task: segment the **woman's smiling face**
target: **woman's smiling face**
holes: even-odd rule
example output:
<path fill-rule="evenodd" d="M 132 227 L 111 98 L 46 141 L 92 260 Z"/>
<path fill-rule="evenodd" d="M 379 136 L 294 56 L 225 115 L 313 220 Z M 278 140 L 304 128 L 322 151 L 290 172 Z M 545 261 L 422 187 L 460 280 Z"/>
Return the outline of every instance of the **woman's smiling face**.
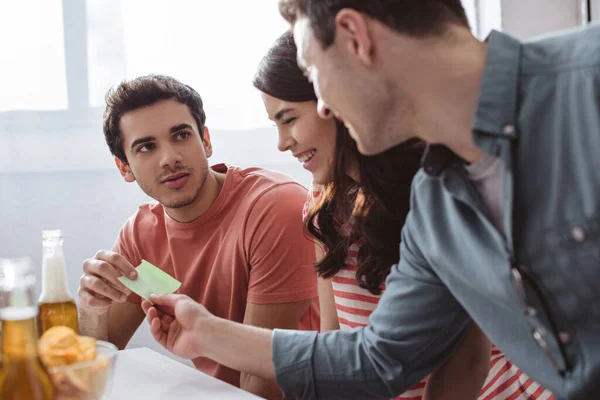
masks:
<path fill-rule="evenodd" d="M 278 149 L 283 152 L 288 151 L 301 162 L 304 168 L 311 172 L 315 184 L 328 184 L 332 179 L 334 167 L 336 132 L 336 124 L 334 118 L 322 119 L 317 112 L 317 105 L 316 101 L 296 102 L 283 101 L 262 92 L 262 97 L 265 107 L 270 119 L 275 123 L 278 130 Z"/>

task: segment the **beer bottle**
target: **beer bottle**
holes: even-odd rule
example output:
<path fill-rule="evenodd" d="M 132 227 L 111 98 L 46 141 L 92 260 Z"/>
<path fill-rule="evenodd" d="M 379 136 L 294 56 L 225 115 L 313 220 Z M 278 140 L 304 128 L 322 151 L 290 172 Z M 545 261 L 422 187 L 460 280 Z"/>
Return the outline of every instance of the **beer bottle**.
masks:
<path fill-rule="evenodd" d="M 0 400 L 55 400 L 55 391 L 50 377 L 38 355 L 36 324 L 37 305 L 34 299 L 34 288 L 35 278 L 29 259 L 0 260 L 0 323 L 2 327 L 2 366 L 0 370 Z"/>
<path fill-rule="evenodd" d="M 76 304 L 68 288 L 66 266 L 63 248 L 63 240 L 61 230 L 42 230 L 43 244 L 42 283 L 42 290 L 39 299 L 39 314 L 38 318 L 39 324 L 39 335 L 42 335 L 45 331 L 54 326 L 68 326 L 78 334 L 78 313 Z"/>

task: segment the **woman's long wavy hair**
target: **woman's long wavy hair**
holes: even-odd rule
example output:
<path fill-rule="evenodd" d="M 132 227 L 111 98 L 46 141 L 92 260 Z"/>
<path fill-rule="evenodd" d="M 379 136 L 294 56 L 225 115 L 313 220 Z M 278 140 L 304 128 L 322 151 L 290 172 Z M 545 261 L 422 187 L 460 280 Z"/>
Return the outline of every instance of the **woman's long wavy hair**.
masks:
<path fill-rule="evenodd" d="M 309 212 L 305 222 L 308 233 L 325 247 L 326 253 L 323 259 L 316 264 L 317 273 L 324 278 L 332 277 L 345 266 L 350 246 L 360 240 L 361 244 L 358 256 L 356 279 L 359 286 L 376 295 L 381 293 L 383 285 L 392 265 L 398 261 L 400 234 L 410 207 L 410 194 L 412 179 L 420 167 L 420 162 L 424 149 L 424 144 L 417 140 L 408 141 L 376 156 L 364 156 L 360 154 L 346 127 L 337 120 L 333 178 Z M 284 101 L 301 102 L 317 100 L 312 84 L 306 79 L 296 62 L 296 48 L 291 31 L 280 36 L 260 63 L 253 82 L 254 86 L 264 93 Z M 347 165 L 358 165 L 359 183 L 351 178 L 347 172 Z"/>

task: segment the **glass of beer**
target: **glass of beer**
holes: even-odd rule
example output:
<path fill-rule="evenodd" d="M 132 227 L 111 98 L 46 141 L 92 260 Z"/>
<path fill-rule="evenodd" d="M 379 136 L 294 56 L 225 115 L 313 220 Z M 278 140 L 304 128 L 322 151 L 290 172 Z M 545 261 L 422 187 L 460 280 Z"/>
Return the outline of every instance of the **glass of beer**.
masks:
<path fill-rule="evenodd" d="M 38 309 L 34 297 L 34 290 L 35 278 L 29 259 L 0 259 L 0 323 L 2 327 L 2 364 L 0 368 L 0 400 L 48 400 L 55 399 L 55 393 L 52 381 L 46 369 L 39 358 L 37 343 L 36 320 Z"/>

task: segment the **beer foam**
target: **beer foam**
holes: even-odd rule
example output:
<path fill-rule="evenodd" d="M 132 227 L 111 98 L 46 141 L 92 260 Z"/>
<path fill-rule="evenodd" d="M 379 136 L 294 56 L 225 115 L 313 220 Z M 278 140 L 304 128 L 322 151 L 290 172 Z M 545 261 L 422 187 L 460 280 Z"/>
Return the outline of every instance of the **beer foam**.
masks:
<path fill-rule="evenodd" d="M 68 288 L 67 283 L 66 268 L 64 258 L 62 252 L 58 252 L 44 257 L 42 268 L 42 291 L 38 301 L 41 303 L 55 303 L 71 301 L 73 298 Z"/>
<path fill-rule="evenodd" d="M 33 306 L 28 307 L 9 307 L 0 309 L 0 319 L 6 321 L 15 321 L 26 320 L 31 319 L 36 317 L 37 313 L 37 307 Z"/>

